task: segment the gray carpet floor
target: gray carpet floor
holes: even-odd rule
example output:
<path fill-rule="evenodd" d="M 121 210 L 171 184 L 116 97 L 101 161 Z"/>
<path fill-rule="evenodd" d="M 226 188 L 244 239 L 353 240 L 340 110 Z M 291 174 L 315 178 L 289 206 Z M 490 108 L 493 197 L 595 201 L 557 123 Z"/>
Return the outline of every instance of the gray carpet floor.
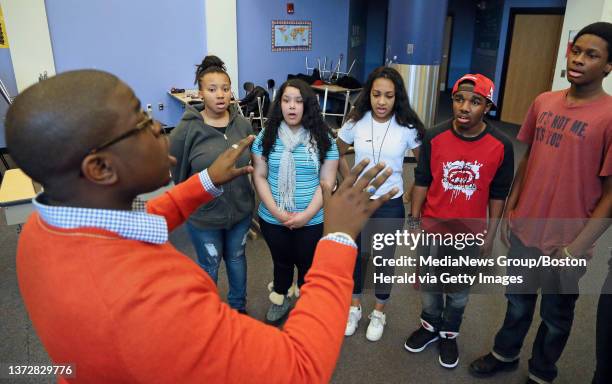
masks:
<path fill-rule="evenodd" d="M 393 291 L 391 300 L 387 306 L 387 325 L 382 339 L 377 342 L 366 341 L 367 316 L 374 304 L 373 293 L 366 294 L 364 300 L 364 316 L 356 333 L 345 339 L 332 383 L 524 383 L 527 376 L 527 364 L 536 330 L 540 320 L 537 313 L 522 350 L 519 370 L 489 379 L 475 379 L 469 375 L 467 368 L 472 360 L 489 351 L 495 334 L 503 319 L 506 303 L 502 294 L 477 294 L 471 295 L 458 341 L 460 350 L 460 364 L 455 370 L 447 370 L 438 364 L 436 345 L 432 345 L 422 353 L 412 354 L 404 350 L 403 346 L 406 336 L 418 326 L 420 303 L 417 293 L 409 286 L 396 286 Z M 15 274 L 15 255 L 18 236 L 15 227 L 0 226 L 0 363 L 43 364 L 50 362 L 33 329 L 20 297 Z M 573 330 L 567 346 L 558 364 L 559 377 L 555 383 L 589 383 L 594 369 L 594 352 L 596 295 L 584 295 L 578 300 Z M 261 237 L 247 241 L 248 272 L 248 311 L 254 318 L 263 319 L 269 303 L 266 285 L 272 279 L 272 264 L 268 249 Z M 185 229 L 181 227 L 172 233 L 171 240 L 176 247 L 192 258 L 195 254 Z M 0 380 L 0 382 L 31 383 L 54 383 L 52 378 L 24 378 L 16 380 Z M 223 266 L 219 274 L 219 290 L 224 300 L 227 292 L 227 280 Z M 514 139 L 518 127 L 509 124 L 494 123 Z M 413 165 L 408 164 L 405 171 L 405 184 L 411 184 Z M 450 117 L 448 103 L 441 102 L 442 113 L 439 120 Z M 524 146 L 514 140 L 517 161 L 524 151 Z"/>

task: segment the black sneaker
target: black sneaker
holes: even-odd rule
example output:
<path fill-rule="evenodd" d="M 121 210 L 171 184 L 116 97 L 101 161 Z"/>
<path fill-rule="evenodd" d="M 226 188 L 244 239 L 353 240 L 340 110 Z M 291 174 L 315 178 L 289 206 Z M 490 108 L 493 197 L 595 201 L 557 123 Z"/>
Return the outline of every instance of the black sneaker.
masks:
<path fill-rule="evenodd" d="M 458 365 L 459 359 L 458 352 L 458 348 L 456 339 L 459 333 L 456 332 L 440 332 L 439 355 L 439 362 L 442 367 L 450 369 L 454 368 Z"/>
<path fill-rule="evenodd" d="M 425 321 L 421 319 L 421 327 L 412 333 L 407 339 L 404 346 L 406 350 L 411 352 L 416 353 L 423 351 L 428 345 L 438 340 L 439 338 L 438 333 L 432 325 Z"/>
<path fill-rule="evenodd" d="M 515 369 L 518 367 L 519 359 L 517 359 L 511 362 L 505 362 L 501 361 L 494 357 L 492 353 L 487 354 L 474 361 L 470 364 L 469 371 L 473 376 L 480 377 L 489 377 L 494 375 L 502 371 L 510 371 Z"/>

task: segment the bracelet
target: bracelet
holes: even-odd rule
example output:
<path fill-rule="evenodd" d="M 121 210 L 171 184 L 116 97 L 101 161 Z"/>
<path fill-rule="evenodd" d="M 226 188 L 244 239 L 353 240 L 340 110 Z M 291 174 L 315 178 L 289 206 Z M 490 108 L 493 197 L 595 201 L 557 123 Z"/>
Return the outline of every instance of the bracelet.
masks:
<path fill-rule="evenodd" d="M 578 259 L 572 255 L 568 250 L 567 247 L 563 247 L 563 249 L 562 249 L 565 256 L 572 259 Z"/>
<path fill-rule="evenodd" d="M 421 226 L 421 219 L 416 217 L 410 216 L 409 215 L 407 219 L 408 229 L 411 230 L 415 230 L 420 228 Z"/>

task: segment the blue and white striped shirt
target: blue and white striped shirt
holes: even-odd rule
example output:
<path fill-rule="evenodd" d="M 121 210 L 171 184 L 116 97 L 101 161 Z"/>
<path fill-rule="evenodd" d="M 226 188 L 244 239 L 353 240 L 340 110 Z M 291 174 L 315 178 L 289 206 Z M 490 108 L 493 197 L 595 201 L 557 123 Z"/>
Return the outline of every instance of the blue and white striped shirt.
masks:
<path fill-rule="evenodd" d="M 294 193 L 295 205 L 295 212 L 301 212 L 305 210 L 311 202 L 316 191 L 320 184 L 320 176 L 307 151 L 307 147 L 300 143 L 292 153 L 296 166 L 296 184 Z M 267 179 L 275 202 L 278 206 L 280 200 L 280 196 L 278 186 L 278 176 L 281 157 L 284 150 L 284 146 L 281 140 L 277 137 L 274 146 L 267 159 L 268 169 L 268 174 Z M 269 211 L 262 202 L 259 206 L 258 211 L 259 216 L 268 223 L 282 225 Z M 262 130 L 253 143 L 251 149 L 252 153 L 262 156 L 263 151 L 262 143 L 264 130 Z M 339 153 L 334 139 L 330 137 L 332 145 L 326 154 L 325 160 L 339 160 Z M 323 209 L 320 209 L 306 225 L 307 226 L 319 224 L 323 222 Z"/>

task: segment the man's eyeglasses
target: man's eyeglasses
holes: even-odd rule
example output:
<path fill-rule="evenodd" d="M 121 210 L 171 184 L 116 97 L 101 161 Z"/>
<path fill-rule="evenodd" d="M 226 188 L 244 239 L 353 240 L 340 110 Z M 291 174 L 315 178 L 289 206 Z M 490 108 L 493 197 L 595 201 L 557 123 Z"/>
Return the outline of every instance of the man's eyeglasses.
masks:
<path fill-rule="evenodd" d="M 154 119 L 150 117 L 143 111 L 142 113 L 145 119 L 138 123 L 135 128 L 129 130 L 114 138 L 109 140 L 98 146 L 89 151 L 89 154 L 94 154 L 110 146 L 115 144 L 120 141 L 139 133 L 146 129 L 150 129 L 155 136 L 157 137 L 163 134 L 163 130 L 160 128 L 158 132 L 155 128 L 156 126 Z"/>

